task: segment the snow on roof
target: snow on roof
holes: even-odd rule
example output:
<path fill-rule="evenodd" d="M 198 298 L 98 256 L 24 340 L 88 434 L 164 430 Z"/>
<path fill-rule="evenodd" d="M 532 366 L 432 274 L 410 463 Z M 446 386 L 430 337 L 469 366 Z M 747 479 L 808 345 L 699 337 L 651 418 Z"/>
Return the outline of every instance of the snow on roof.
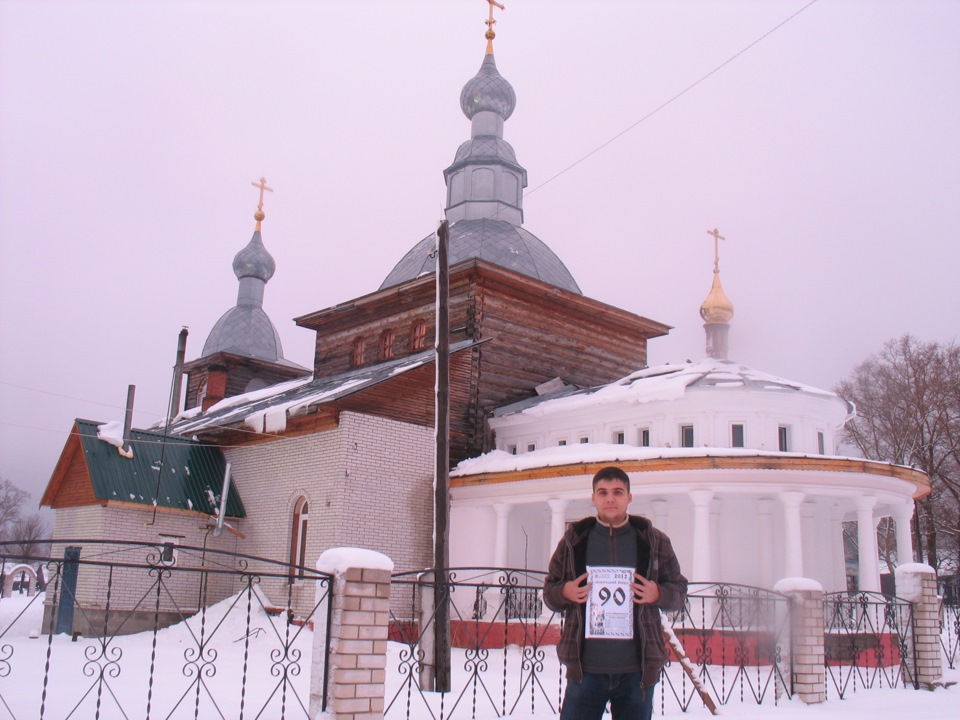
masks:
<path fill-rule="evenodd" d="M 761 372 L 733 361 L 707 358 L 696 363 L 686 363 L 679 365 L 662 365 L 640 369 L 607 385 L 582 390 L 559 397 L 534 398 L 502 407 L 494 413 L 499 416 L 521 413 L 532 415 L 544 415 L 569 412 L 603 404 L 638 403 L 675 400 L 683 397 L 689 388 L 719 388 L 739 391 L 743 389 L 802 392 L 825 397 L 837 397 L 834 393 Z"/>
<path fill-rule="evenodd" d="M 240 395 L 228 397 L 211 406 L 206 412 L 179 415 L 169 432 L 179 435 L 187 435 L 203 430 L 243 423 L 246 428 L 259 433 L 277 433 L 285 430 L 288 418 L 304 414 L 313 406 L 343 397 L 420 367 L 433 360 L 434 350 L 430 349 L 418 354 L 352 370 L 342 374 L 314 379 L 309 377 L 292 380 Z M 476 343 L 472 340 L 465 340 L 450 345 L 451 353 L 470 347 Z"/>
<path fill-rule="evenodd" d="M 494 450 L 477 457 L 461 461 L 450 473 L 450 477 L 461 477 L 489 473 L 521 471 L 545 467 L 597 463 L 614 463 L 632 460 L 702 457 L 812 457 L 823 458 L 828 456 L 817 455 L 813 456 L 801 453 L 788 453 L 740 448 L 700 447 L 691 448 L 647 447 L 602 443 L 578 444 L 555 446 L 515 455 L 501 450 Z"/>

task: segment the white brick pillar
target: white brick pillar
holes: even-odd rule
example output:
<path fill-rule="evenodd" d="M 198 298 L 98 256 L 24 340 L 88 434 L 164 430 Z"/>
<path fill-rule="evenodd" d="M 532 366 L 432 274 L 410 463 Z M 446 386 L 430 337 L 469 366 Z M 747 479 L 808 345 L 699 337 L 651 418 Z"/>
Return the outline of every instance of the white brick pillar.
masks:
<path fill-rule="evenodd" d="M 311 681 L 310 717 L 348 718 L 352 720 L 382 720 L 385 700 L 385 682 L 391 577 L 393 562 L 386 556 L 370 550 L 354 548 L 335 548 L 323 552 L 317 564 L 317 569 L 334 576 L 326 702 L 326 714 L 321 713 L 323 697 L 324 628 L 320 617 L 315 627 Z M 318 587 L 318 594 L 326 589 Z"/>
<path fill-rule="evenodd" d="M 793 577 L 780 580 L 773 589 L 792 598 L 791 608 L 793 635 L 793 691 L 805 704 L 820 703 L 826 701 L 826 676 L 825 671 L 823 590 L 819 583 L 811 579 Z"/>
<path fill-rule="evenodd" d="M 898 597 L 908 600 L 913 604 L 913 621 L 914 627 L 913 638 L 908 640 L 908 652 L 916 656 L 916 681 L 922 687 L 931 689 L 942 680 L 943 668 L 940 640 L 940 628 L 939 621 L 940 599 L 937 593 L 937 584 L 935 571 L 931 566 L 917 563 L 908 563 L 896 567 L 895 574 Z M 905 679 L 913 682 L 913 659 L 908 657 L 905 667 L 910 671 Z"/>

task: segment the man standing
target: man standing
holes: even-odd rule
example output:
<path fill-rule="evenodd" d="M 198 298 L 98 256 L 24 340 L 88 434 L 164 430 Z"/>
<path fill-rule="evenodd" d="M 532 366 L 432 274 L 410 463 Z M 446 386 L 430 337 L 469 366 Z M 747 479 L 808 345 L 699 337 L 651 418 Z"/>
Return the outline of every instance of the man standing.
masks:
<path fill-rule="evenodd" d="M 610 466 L 599 470 L 593 478 L 592 500 L 597 514 L 572 524 L 558 545 L 550 561 L 542 598 L 551 610 L 566 613 L 563 632 L 557 647 L 558 657 L 566 667 L 567 684 L 560 720 L 600 720 L 608 700 L 614 720 L 650 720 L 655 686 L 667 658 L 659 610 L 680 610 L 685 602 L 687 585 L 668 537 L 644 518 L 626 514 L 631 498 L 629 476 L 620 467 Z M 632 599 L 632 612 L 625 609 L 616 615 L 617 605 L 625 603 L 628 592 Z M 603 587 L 593 587 L 589 580 L 591 570 L 597 578 L 605 578 Z M 588 628 L 585 609 L 592 613 Z"/>

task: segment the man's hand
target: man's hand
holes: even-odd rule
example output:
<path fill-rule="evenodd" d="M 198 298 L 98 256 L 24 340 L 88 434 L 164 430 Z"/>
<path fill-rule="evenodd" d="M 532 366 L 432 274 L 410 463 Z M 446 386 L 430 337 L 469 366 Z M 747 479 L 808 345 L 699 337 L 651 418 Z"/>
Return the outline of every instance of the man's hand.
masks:
<path fill-rule="evenodd" d="M 569 581 L 564 584 L 561 593 L 563 598 L 573 603 L 582 604 L 586 602 L 589 592 L 589 585 L 587 582 L 587 572 L 572 581 Z"/>
<path fill-rule="evenodd" d="M 630 584 L 633 590 L 634 603 L 643 605 L 648 604 L 654 604 L 659 600 L 660 596 L 659 587 L 655 581 L 648 580 L 638 573 L 634 573 L 635 582 Z"/>

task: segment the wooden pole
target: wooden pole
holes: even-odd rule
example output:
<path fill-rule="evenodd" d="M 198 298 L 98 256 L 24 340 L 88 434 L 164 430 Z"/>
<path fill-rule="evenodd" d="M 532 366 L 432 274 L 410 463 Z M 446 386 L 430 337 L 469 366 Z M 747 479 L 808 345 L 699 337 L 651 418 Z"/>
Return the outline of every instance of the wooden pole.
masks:
<path fill-rule="evenodd" d="M 435 419 L 436 437 L 435 470 L 435 556 L 434 560 L 436 589 L 434 596 L 436 604 L 435 619 L 436 634 L 435 655 L 435 690 L 439 692 L 449 692 L 451 687 L 450 668 L 451 664 L 448 585 L 447 571 L 449 564 L 449 342 L 449 286 L 448 263 L 449 225 L 445 219 L 437 230 L 436 285 L 436 340 L 435 344 L 436 380 L 436 415 Z"/>

